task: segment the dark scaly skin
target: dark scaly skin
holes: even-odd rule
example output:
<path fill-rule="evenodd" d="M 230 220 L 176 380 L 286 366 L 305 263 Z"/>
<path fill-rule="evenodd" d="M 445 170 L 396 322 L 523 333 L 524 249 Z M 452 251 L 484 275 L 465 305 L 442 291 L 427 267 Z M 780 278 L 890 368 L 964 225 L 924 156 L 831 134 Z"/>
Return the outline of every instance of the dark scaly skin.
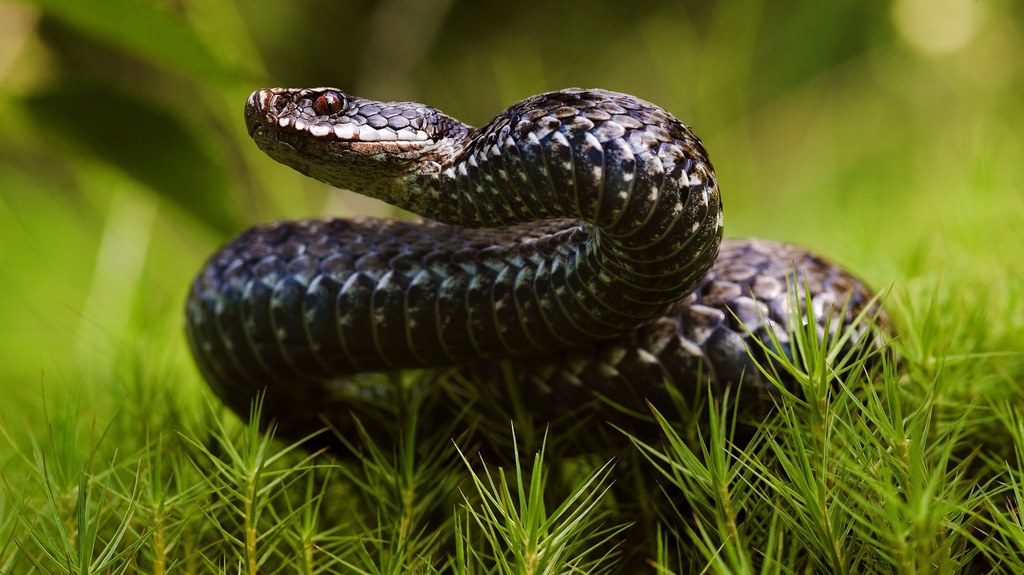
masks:
<path fill-rule="evenodd" d="M 719 391 L 742 381 L 748 397 L 771 392 L 750 358 L 751 337 L 767 338 L 768 329 L 785 340 L 785 326 L 803 318 L 804 302 L 791 312 L 787 281 L 809 286 L 815 322 L 837 329 L 870 305 L 871 292 L 849 273 L 798 247 L 759 240 L 729 240 L 721 244 L 721 206 L 713 170 L 698 139 L 686 126 L 655 105 L 626 95 L 597 90 L 569 90 L 537 96 L 514 105 L 478 131 L 422 104 L 371 102 L 328 89 L 254 92 L 246 106 L 247 125 L 256 143 L 272 157 L 312 177 L 379 198 L 444 223 L 370 219 L 279 222 L 247 230 L 212 257 L 195 282 L 187 304 L 187 333 L 199 369 L 224 402 L 244 416 L 257 393 L 266 392 L 264 418 L 276 421 L 282 434 L 294 440 L 329 421 L 343 433 L 352 432 L 350 410 L 359 411 L 360 403 L 389 402 L 393 392 L 377 384 L 359 385 L 357 374 L 421 367 L 455 366 L 470 373 L 493 374 L 496 360 L 512 358 L 535 417 L 547 420 L 600 398 L 633 410 L 668 401 L 666 383 L 688 396 L 706 384 Z"/>

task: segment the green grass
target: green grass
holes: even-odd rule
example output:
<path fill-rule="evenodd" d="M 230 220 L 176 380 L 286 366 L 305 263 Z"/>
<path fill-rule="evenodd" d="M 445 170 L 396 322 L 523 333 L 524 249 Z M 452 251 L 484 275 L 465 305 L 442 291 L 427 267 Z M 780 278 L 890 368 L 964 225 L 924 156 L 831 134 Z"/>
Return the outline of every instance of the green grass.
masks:
<path fill-rule="evenodd" d="M 137 412 L 119 411 L 102 421 L 86 417 L 69 401 L 46 413 L 48 432 L 37 438 L 19 439 L 8 423 L 2 433 L 12 454 L 3 467 L 4 508 L 0 509 L 0 566 L 18 573 L 335 573 L 603 573 L 632 572 L 693 573 L 891 572 L 906 573 L 1020 572 L 1024 567 L 1020 509 L 1024 492 L 1024 412 L 979 364 L 948 366 L 949 356 L 918 358 L 912 352 L 949 340 L 960 325 L 950 322 L 915 333 L 904 332 L 883 352 L 840 355 L 840 338 L 820 343 L 812 331 L 794 330 L 795 359 L 778 358 L 778 371 L 796 379 L 800 393 L 782 398 L 773 414 L 748 435 L 736 431 L 750 426 L 726 396 L 678 413 L 655 413 L 664 435 L 657 441 L 635 441 L 634 459 L 558 455 L 557 437 L 546 437 L 537 453 L 521 453 L 513 447 L 511 467 L 498 467 L 450 442 L 451 430 L 418 429 L 419 400 L 411 399 L 401 426 L 405 431 L 394 451 L 380 448 L 369 434 L 350 439 L 360 458 L 345 462 L 280 443 L 253 425 L 243 425 L 211 403 L 192 415 L 170 403 L 152 403 L 141 421 Z M 148 437 L 118 438 L 131 424 L 149 429 Z M 933 307 L 935 324 L 953 310 Z M 700 424 L 681 427 L 675 421 L 696 419 Z M 1008 354 L 985 361 L 1021 358 Z M 141 400 L 128 395 L 126 406 Z"/>
<path fill-rule="evenodd" d="M 975 36 L 957 51 L 929 55 L 905 36 L 910 0 L 881 4 L 794 3 L 784 20 L 754 0 L 698 8 L 675 2 L 625 12 L 614 2 L 568 2 L 544 8 L 564 33 L 534 27 L 537 9 L 492 14 L 479 3 L 456 1 L 437 21 L 414 14 L 403 44 L 389 44 L 397 16 L 372 3 L 262 3 L 39 0 L 0 9 L 0 131 L 0 573 L 901 573 L 1024 573 L 1024 273 L 1024 163 L 1024 70 L 1012 57 L 1024 44 L 1020 7 L 1006 0 L 975 1 Z M 752 428 L 728 398 L 662 410 L 662 434 L 614 454 L 565 455 L 566 439 L 531 425 L 520 406 L 505 406 L 500 424 L 485 430 L 498 446 L 478 455 L 466 422 L 488 420 L 479 410 L 437 429 L 420 417 L 438 397 L 408 394 L 395 449 L 367 434 L 346 438 L 361 456 L 346 462 L 283 444 L 220 407 L 192 367 L 181 333 L 183 294 L 205 257 L 230 235 L 257 221 L 322 214 L 388 213 L 385 208 L 324 189 L 263 157 L 246 137 L 240 111 L 249 90 L 271 84 L 334 85 L 370 97 L 421 100 L 478 124 L 518 97 L 575 84 L 628 91 L 663 105 L 694 126 L 711 153 L 725 198 L 727 236 L 756 235 L 802 243 L 838 260 L 883 292 L 896 335 L 888 352 L 866 361 L 796 332 L 800 355 L 780 367 L 800 384 L 766 421 Z M 453 381 L 457 394 L 473 393 L 464 381 Z"/>

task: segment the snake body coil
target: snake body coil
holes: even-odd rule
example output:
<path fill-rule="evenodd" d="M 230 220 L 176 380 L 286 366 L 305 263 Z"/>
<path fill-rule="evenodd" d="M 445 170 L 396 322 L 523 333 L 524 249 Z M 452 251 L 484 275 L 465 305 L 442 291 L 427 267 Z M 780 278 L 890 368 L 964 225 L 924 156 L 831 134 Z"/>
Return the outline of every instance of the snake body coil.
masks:
<path fill-rule="evenodd" d="M 430 219 L 426 221 L 325 219 L 275 223 L 247 230 L 211 258 L 194 283 L 187 305 L 187 336 L 200 371 L 224 401 L 244 415 L 254 397 L 265 391 L 264 416 L 277 421 L 284 435 L 297 438 L 331 420 L 342 430 L 353 401 L 348 384 L 356 374 L 420 367 L 454 366 L 484 372 L 502 358 L 515 358 L 541 418 L 600 396 L 634 409 L 665 397 L 667 383 L 685 394 L 708 382 L 720 389 L 740 382 L 755 389 L 766 387 L 750 357 L 751 337 L 785 336 L 785 327 L 800 319 L 835 329 L 869 305 L 870 291 L 845 271 L 797 247 L 758 240 L 722 240 L 721 204 L 715 176 L 702 145 L 689 128 L 661 108 L 631 96 L 600 90 L 565 90 L 532 97 L 507 109 L 484 127 L 476 130 L 423 104 L 375 102 L 326 89 L 261 89 L 246 102 L 246 124 L 256 144 L 273 158 L 319 180 L 378 198 Z M 793 279 L 808 286 L 812 305 L 793 309 L 785 286 Z"/>

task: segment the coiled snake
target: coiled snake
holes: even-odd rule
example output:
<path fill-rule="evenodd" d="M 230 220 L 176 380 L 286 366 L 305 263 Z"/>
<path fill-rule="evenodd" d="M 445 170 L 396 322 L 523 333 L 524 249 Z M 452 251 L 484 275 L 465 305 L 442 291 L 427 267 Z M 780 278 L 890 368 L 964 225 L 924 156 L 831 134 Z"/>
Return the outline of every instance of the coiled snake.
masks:
<path fill-rule="evenodd" d="M 593 401 L 644 411 L 644 400 L 665 401 L 670 386 L 686 396 L 705 385 L 718 390 L 743 382 L 747 395 L 771 392 L 751 358 L 753 338 L 785 340 L 786 326 L 805 320 L 809 308 L 822 332 L 848 323 L 871 302 L 871 291 L 846 271 L 799 247 L 762 240 L 722 240 L 722 210 L 716 178 L 701 142 L 686 125 L 658 106 L 628 95 L 601 90 L 569 89 L 531 97 L 510 107 L 478 130 L 423 104 L 364 100 L 330 88 L 260 90 L 249 96 L 244 113 L 251 138 L 271 157 L 315 179 L 384 200 L 430 220 L 322 219 L 278 222 L 249 229 L 212 256 L 195 281 L 187 302 L 187 336 L 198 368 L 217 394 L 236 412 L 247 415 L 253 398 L 264 392 L 264 421 L 276 421 L 283 436 L 296 439 L 330 421 L 344 433 L 361 400 L 388 399 L 378 384 L 360 386 L 355 374 L 448 366 L 496 375 L 496 362 L 510 357 L 536 417 L 543 419 Z M 800 297 L 796 310 L 786 286 L 794 280 L 811 296 L 810 306 Z"/>

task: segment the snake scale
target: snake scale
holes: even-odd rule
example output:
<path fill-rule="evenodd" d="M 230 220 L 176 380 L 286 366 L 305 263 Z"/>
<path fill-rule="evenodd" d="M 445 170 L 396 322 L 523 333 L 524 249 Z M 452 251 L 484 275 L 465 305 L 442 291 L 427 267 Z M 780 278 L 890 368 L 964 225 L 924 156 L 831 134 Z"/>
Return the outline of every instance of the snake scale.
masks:
<path fill-rule="evenodd" d="M 245 106 L 246 127 L 257 145 L 272 158 L 322 182 L 377 198 L 426 218 L 422 220 L 329 218 L 277 222 L 248 229 L 211 257 L 194 282 L 186 306 L 186 335 L 199 370 L 224 403 L 243 416 L 262 392 L 264 424 L 275 423 L 284 437 L 297 439 L 329 422 L 346 434 L 361 402 L 390 401 L 394 392 L 378 383 L 361 383 L 362 375 L 414 368 L 451 368 L 480 375 L 484 385 L 510 363 L 534 416 L 542 420 L 592 403 L 643 411 L 645 399 L 663 405 L 672 388 L 687 396 L 708 385 L 719 392 L 742 382 L 747 398 L 772 394 L 755 364 L 758 347 L 752 339 L 786 341 L 786 326 L 815 321 L 821 334 L 852 323 L 857 341 L 870 331 L 853 320 L 873 303 L 871 291 L 847 271 L 800 247 L 763 240 L 722 240 L 722 206 L 715 174 L 701 142 L 686 125 L 658 106 L 629 95 L 602 90 L 569 89 L 534 96 L 511 106 L 478 130 L 421 103 L 363 100 L 332 88 L 258 90 Z M 806 289 L 793 299 L 792 282 Z"/>

